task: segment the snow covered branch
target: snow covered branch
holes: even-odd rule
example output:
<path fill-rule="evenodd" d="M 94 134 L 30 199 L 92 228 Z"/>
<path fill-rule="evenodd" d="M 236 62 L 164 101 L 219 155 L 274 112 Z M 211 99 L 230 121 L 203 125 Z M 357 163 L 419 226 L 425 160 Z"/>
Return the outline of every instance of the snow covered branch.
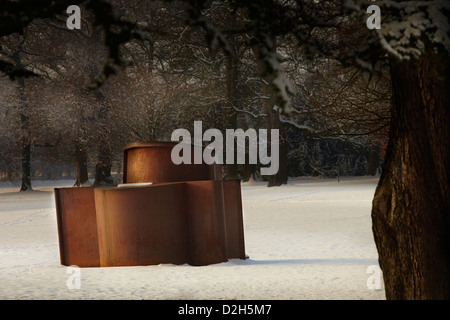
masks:
<path fill-rule="evenodd" d="M 376 5 L 380 7 L 381 13 L 381 29 L 375 29 L 374 33 L 378 41 L 381 48 L 389 55 L 399 60 L 406 60 L 412 58 L 417 58 L 427 50 L 432 49 L 443 48 L 450 53 L 450 1 L 444 0 L 422 1 L 387 1 L 377 1 Z M 365 6 L 369 3 L 366 1 L 345 0 L 345 6 L 364 19 L 368 19 L 365 13 Z"/>

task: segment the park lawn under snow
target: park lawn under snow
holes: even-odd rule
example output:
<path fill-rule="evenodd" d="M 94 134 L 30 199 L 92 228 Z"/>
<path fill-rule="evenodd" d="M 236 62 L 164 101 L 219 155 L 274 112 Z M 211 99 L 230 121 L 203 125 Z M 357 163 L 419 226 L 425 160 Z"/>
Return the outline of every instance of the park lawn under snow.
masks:
<path fill-rule="evenodd" d="M 60 264 L 56 217 L 53 188 L 57 186 L 71 186 L 74 181 L 34 181 L 34 192 L 17 192 L 18 188 L 8 183 L 0 183 L 0 299 L 284 299 L 385 299 L 384 290 L 372 290 L 367 287 L 367 281 L 371 274 L 366 272 L 369 266 L 378 264 L 376 248 L 372 237 L 370 211 L 377 178 L 361 177 L 340 179 L 300 178 L 290 180 L 288 184 L 277 188 L 267 188 L 265 182 L 242 183 L 242 193 L 246 252 L 250 259 L 244 260 L 233 259 L 228 262 L 207 266 L 171 265 L 95 268 L 81 268 L 81 288 L 72 290 L 67 287 L 68 269 Z"/>

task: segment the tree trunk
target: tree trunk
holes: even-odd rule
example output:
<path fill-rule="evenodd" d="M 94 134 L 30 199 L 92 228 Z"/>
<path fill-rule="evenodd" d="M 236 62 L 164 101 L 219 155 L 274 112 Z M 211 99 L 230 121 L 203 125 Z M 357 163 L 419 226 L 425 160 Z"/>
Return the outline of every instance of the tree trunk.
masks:
<path fill-rule="evenodd" d="M 26 114 L 27 104 L 25 94 L 25 77 L 18 77 L 19 90 L 19 94 L 21 102 L 21 109 L 20 113 L 21 129 L 20 135 L 21 135 L 20 143 L 20 147 L 22 152 L 21 156 L 22 160 L 21 165 L 21 172 L 22 180 L 21 187 L 20 191 L 32 191 L 31 176 L 31 148 L 29 126 L 29 118 Z M 21 68 L 20 56 L 17 54 L 15 58 L 16 64 Z"/>
<path fill-rule="evenodd" d="M 279 168 L 277 173 L 269 177 L 268 187 L 276 186 L 280 186 L 287 183 L 288 179 L 287 153 L 286 135 L 284 126 L 279 117 L 279 110 L 270 110 L 271 114 L 270 119 L 270 130 L 275 129 L 279 129 Z"/>
<path fill-rule="evenodd" d="M 383 274 L 387 299 L 450 299 L 450 126 L 450 58 L 446 55 L 428 54 L 417 60 L 391 63 L 391 73 L 394 103 L 392 109 L 392 119 L 385 163 L 373 201 L 372 216 L 374 237 L 379 256 L 379 261 Z"/>
<path fill-rule="evenodd" d="M 29 143 L 25 143 L 22 147 L 22 180 L 21 187 L 20 191 L 30 191 L 32 190 L 31 179 L 31 146 Z"/>
<path fill-rule="evenodd" d="M 273 78 L 273 74 L 267 70 L 267 66 L 263 56 L 261 57 L 259 46 L 253 46 L 253 50 L 256 60 L 257 60 L 258 70 L 260 74 L 263 78 L 265 83 L 261 84 L 262 95 L 268 98 L 262 100 L 263 108 L 263 112 L 268 116 L 264 117 L 266 128 L 268 131 L 268 141 L 271 141 L 270 136 L 272 129 L 279 129 L 279 169 L 277 173 L 269 177 L 268 178 L 268 187 L 276 186 L 280 186 L 287 183 L 288 179 L 287 152 L 287 147 L 285 129 L 283 124 L 280 120 L 279 110 L 274 110 L 275 102 L 275 95 L 271 85 Z M 276 43 L 275 39 L 273 39 L 273 47 L 271 50 L 275 51 Z"/>
<path fill-rule="evenodd" d="M 106 134 L 107 130 L 101 130 L 102 126 L 108 127 L 109 126 L 108 122 L 110 110 L 108 103 L 106 103 L 104 95 L 100 92 L 97 92 L 96 95 L 97 101 L 99 105 L 98 118 L 98 124 L 100 129 L 96 140 L 97 148 L 97 161 L 95 171 L 95 177 L 94 186 L 103 185 L 111 185 L 114 183 L 113 178 L 111 175 L 112 159 L 112 151 L 111 140 L 107 133 Z"/>
<path fill-rule="evenodd" d="M 238 89 L 237 85 L 238 81 L 238 63 L 239 63 L 237 54 L 235 39 L 232 34 L 229 39 L 229 46 L 231 52 L 226 55 L 226 84 L 227 100 L 230 105 L 225 108 L 224 116 L 225 124 L 224 129 L 236 129 L 237 125 L 237 111 L 232 107 L 237 107 L 238 101 Z M 237 160 L 237 155 L 235 151 L 233 164 L 226 164 L 225 168 L 227 179 L 239 179 Z M 235 28 L 237 22 L 235 14 L 230 17 L 229 25 L 231 29 Z"/>
<path fill-rule="evenodd" d="M 114 181 L 111 175 L 111 166 L 112 168 L 111 159 L 111 152 L 104 142 L 100 148 L 96 166 L 95 171 L 95 177 L 94 186 L 103 185 L 112 185 Z"/>
<path fill-rule="evenodd" d="M 77 171 L 77 177 L 74 186 L 81 187 L 81 186 L 90 185 L 90 183 L 88 177 L 87 157 L 87 153 L 86 149 L 81 146 L 77 144 L 75 150 L 76 165 Z"/>
<path fill-rule="evenodd" d="M 255 172 L 256 174 L 256 164 L 251 164 L 247 162 L 243 165 L 242 174 L 242 181 L 245 182 L 250 181 L 250 179 L 254 178 Z"/>
<path fill-rule="evenodd" d="M 367 175 L 374 176 L 377 174 L 377 169 L 379 168 L 380 164 L 380 160 L 379 151 L 376 149 L 374 148 L 369 151 L 368 164 L 368 166 Z"/>
<path fill-rule="evenodd" d="M 94 186 L 107 185 L 112 185 L 113 183 L 113 179 L 111 175 L 111 169 L 112 165 L 107 163 L 97 162 L 96 166 Z"/>

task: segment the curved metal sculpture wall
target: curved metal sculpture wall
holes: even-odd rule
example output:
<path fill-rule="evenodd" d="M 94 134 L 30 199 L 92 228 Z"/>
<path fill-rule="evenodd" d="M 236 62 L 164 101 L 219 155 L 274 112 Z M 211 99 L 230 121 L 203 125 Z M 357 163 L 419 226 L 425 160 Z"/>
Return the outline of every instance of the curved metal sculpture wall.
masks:
<path fill-rule="evenodd" d="M 155 143 L 134 143 L 124 148 L 124 161 L 123 184 L 119 187 L 57 188 L 55 194 L 61 262 L 64 265 L 77 265 L 81 267 L 150 265 L 163 263 L 205 265 L 227 261 L 232 258 L 245 259 L 244 233 L 243 226 L 240 180 L 222 180 L 220 165 L 194 164 L 174 165 L 170 158 L 171 149 L 176 144 L 157 142 Z M 150 183 L 151 185 L 135 185 L 135 183 Z"/>

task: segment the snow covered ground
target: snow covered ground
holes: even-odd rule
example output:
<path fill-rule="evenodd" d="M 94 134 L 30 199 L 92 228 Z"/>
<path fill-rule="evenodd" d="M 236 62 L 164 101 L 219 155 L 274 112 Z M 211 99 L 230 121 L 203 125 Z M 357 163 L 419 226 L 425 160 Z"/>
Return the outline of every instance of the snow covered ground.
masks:
<path fill-rule="evenodd" d="M 18 193 L 18 187 L 7 183 L 0 184 L 0 299 L 251 299 L 385 299 L 384 290 L 368 289 L 367 280 L 373 275 L 367 272 L 368 267 L 379 264 L 371 229 L 370 209 L 377 178 L 362 177 L 341 179 L 339 183 L 334 179 L 305 178 L 291 179 L 288 185 L 276 188 L 267 188 L 264 182 L 243 183 L 242 189 L 246 251 L 250 259 L 233 261 L 202 267 L 168 265 L 80 269 L 80 288 L 68 289 L 67 282 L 69 268 L 60 265 L 57 229 L 53 190 L 54 186 L 71 186 L 74 181 L 34 181 L 34 192 Z"/>

